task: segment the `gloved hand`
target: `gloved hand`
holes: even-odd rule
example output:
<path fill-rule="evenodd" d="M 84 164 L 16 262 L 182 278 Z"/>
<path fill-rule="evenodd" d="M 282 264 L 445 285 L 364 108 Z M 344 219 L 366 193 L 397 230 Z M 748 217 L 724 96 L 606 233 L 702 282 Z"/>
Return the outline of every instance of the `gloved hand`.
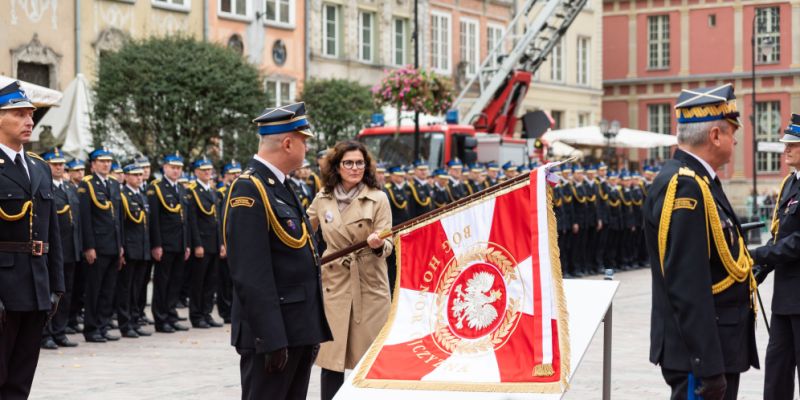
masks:
<path fill-rule="evenodd" d="M 51 303 L 51 308 L 47 315 L 48 321 L 51 320 L 56 313 L 61 298 L 61 294 L 57 293 L 51 293 L 50 299 Z"/>
<path fill-rule="evenodd" d="M 6 310 L 3 302 L 0 299 L 0 335 L 4 334 L 3 333 L 6 322 Z"/>
<path fill-rule="evenodd" d="M 265 360 L 265 368 L 267 373 L 278 373 L 283 371 L 287 364 L 288 360 L 288 348 L 285 347 L 274 351 L 266 355 Z"/>
<path fill-rule="evenodd" d="M 756 281 L 758 285 L 764 282 L 768 275 L 773 269 L 766 266 L 759 265 L 755 265 L 753 268 L 753 274 Z"/>
<path fill-rule="evenodd" d="M 707 378 L 702 378 L 700 386 L 695 391 L 695 395 L 702 396 L 706 400 L 722 400 L 725 395 L 727 384 L 724 374 L 717 375 Z"/>

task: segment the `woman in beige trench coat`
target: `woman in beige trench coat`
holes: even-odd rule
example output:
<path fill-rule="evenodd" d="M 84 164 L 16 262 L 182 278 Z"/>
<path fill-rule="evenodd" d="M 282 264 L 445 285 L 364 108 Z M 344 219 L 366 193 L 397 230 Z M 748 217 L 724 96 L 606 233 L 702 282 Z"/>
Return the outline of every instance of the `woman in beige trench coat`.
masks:
<path fill-rule="evenodd" d="M 343 382 L 345 369 L 353 369 L 376 337 L 387 319 L 390 307 L 390 292 L 385 258 L 391 254 L 393 245 L 390 239 L 380 239 L 379 234 L 391 228 L 391 210 L 385 193 L 381 191 L 375 178 L 375 163 L 362 142 L 346 141 L 338 144 L 327 154 L 322 164 L 322 176 L 324 188 L 315 198 L 307 210 L 313 230 L 321 229 L 327 248 L 324 254 L 329 254 L 359 242 L 368 241 L 368 247 L 322 266 L 322 281 L 325 312 L 335 340 L 322 344 L 316 362 L 321 368 L 321 400 L 331 400 Z"/>

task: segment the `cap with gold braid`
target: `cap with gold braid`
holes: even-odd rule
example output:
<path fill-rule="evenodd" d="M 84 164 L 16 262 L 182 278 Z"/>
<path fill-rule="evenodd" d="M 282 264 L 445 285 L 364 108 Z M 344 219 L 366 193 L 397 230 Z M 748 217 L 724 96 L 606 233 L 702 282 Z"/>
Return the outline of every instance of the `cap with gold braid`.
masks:
<path fill-rule="evenodd" d="M 253 120 L 259 127 L 258 133 L 263 136 L 268 135 L 281 134 L 291 132 L 296 132 L 308 136 L 313 136 L 305 111 L 305 104 L 301 102 L 279 107 L 265 109 L 260 116 Z"/>
<path fill-rule="evenodd" d="M 785 143 L 800 143 L 800 114 L 795 114 L 793 113 L 791 117 L 791 122 L 784 131 L 784 136 L 778 141 Z"/>
<path fill-rule="evenodd" d="M 728 84 L 711 88 L 685 89 L 681 91 L 675 107 L 677 120 L 680 124 L 704 122 L 719 120 L 726 120 L 738 127 L 742 125 L 739 119 L 740 114 L 737 110 L 736 105 L 734 91 L 732 84 Z"/>

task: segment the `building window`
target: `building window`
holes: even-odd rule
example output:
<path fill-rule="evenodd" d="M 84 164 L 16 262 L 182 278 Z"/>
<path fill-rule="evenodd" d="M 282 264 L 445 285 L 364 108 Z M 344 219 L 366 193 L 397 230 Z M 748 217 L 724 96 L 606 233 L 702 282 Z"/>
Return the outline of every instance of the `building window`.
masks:
<path fill-rule="evenodd" d="M 651 132 L 663 134 L 671 134 L 671 120 L 672 116 L 671 109 L 671 105 L 667 103 L 668 104 L 654 104 L 648 105 L 648 130 Z M 669 147 L 658 147 L 650 150 L 649 157 L 654 160 L 664 160 L 669 158 Z"/>
<path fill-rule="evenodd" d="M 670 32 L 669 19 L 669 15 L 648 16 L 648 65 L 650 69 L 660 69 L 669 68 L 670 59 L 669 38 Z"/>
<path fill-rule="evenodd" d="M 266 21 L 279 24 L 291 24 L 293 21 L 293 2 L 289 0 L 266 0 L 265 4 L 266 12 Z"/>
<path fill-rule="evenodd" d="M 777 142 L 780 136 L 781 126 L 780 101 L 769 101 L 767 102 L 756 102 L 757 121 L 756 142 Z M 780 153 L 764 152 L 756 152 L 756 167 L 758 172 L 762 172 L 771 173 L 780 171 Z"/>
<path fill-rule="evenodd" d="M 552 129 L 555 130 L 562 129 L 563 117 L 564 112 L 563 111 L 555 110 L 551 110 L 551 116 L 554 122 L 554 125 Z"/>
<path fill-rule="evenodd" d="M 43 64 L 32 62 L 19 62 L 17 68 L 17 79 L 45 87 L 50 87 L 50 65 Z"/>
<path fill-rule="evenodd" d="M 295 86 L 294 82 L 267 79 L 265 82 L 265 86 L 267 98 L 267 107 L 278 107 L 290 104 L 294 102 L 294 92 Z"/>
<path fill-rule="evenodd" d="M 497 44 L 501 42 L 504 31 L 504 27 L 497 25 L 489 25 L 487 28 L 487 52 L 490 56 L 494 49 Z M 499 63 L 497 56 L 504 54 L 505 49 L 501 46 L 490 62 L 491 67 L 497 67 Z"/>
<path fill-rule="evenodd" d="M 581 112 L 579 113 L 578 114 L 578 127 L 585 127 L 590 125 L 590 119 L 591 113 Z"/>
<path fill-rule="evenodd" d="M 236 52 L 237 54 L 241 55 L 243 54 L 244 46 L 241 36 L 237 34 L 234 34 L 229 38 L 228 43 L 228 48 L 229 48 Z"/>
<path fill-rule="evenodd" d="M 708 17 L 708 26 L 714 28 L 712 27 L 716 27 L 716 14 L 709 14 Z"/>
<path fill-rule="evenodd" d="M 564 82 L 564 65 L 563 67 L 564 60 L 563 53 L 564 55 L 563 42 L 562 38 L 553 48 L 551 54 L 551 75 L 550 79 L 555 82 Z"/>
<path fill-rule="evenodd" d="M 246 17 L 248 15 L 247 8 L 247 0 L 220 0 L 220 14 L 224 14 L 242 17 Z"/>
<path fill-rule="evenodd" d="M 153 5 L 157 7 L 177 10 L 184 11 L 189 10 L 191 0 L 151 0 Z"/>
<path fill-rule="evenodd" d="M 577 43 L 577 83 L 580 85 L 589 85 L 590 45 L 590 38 L 586 37 L 579 37 Z"/>
<path fill-rule="evenodd" d="M 408 21 L 405 19 L 395 18 L 393 21 L 393 64 L 399 66 L 405 65 L 407 63 L 406 59 L 408 38 Z"/>
<path fill-rule="evenodd" d="M 373 62 L 374 42 L 375 44 L 374 35 L 375 30 L 374 27 L 374 13 L 368 12 L 359 12 L 359 60 L 365 62 Z"/>
<path fill-rule="evenodd" d="M 323 7 L 324 20 L 323 18 L 323 54 L 332 57 L 339 57 L 339 7 L 335 5 L 326 4 Z"/>
<path fill-rule="evenodd" d="M 779 7 L 756 8 L 756 62 L 759 64 L 765 64 L 778 63 L 780 60 L 780 14 Z"/>
<path fill-rule="evenodd" d="M 431 20 L 431 66 L 434 71 L 443 74 L 449 74 L 451 69 L 450 64 L 450 60 L 452 56 L 450 53 L 451 41 L 451 15 L 432 11 Z"/>
<path fill-rule="evenodd" d="M 477 71 L 480 62 L 479 55 L 479 26 L 477 20 L 467 19 L 462 18 L 460 22 L 460 47 L 461 61 L 466 64 L 465 72 L 468 77 L 474 76 Z"/>

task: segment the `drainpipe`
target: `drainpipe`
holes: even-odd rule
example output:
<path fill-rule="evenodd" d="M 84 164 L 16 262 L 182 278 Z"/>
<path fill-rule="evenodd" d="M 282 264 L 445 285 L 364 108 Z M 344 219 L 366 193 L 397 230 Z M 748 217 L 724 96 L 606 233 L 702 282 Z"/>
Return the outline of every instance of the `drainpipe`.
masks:
<path fill-rule="evenodd" d="M 309 67 L 310 61 L 310 43 L 309 39 L 310 9 L 310 0 L 305 0 L 304 21 L 304 36 L 305 56 L 304 71 L 303 78 L 304 84 L 308 76 Z"/>
<path fill-rule="evenodd" d="M 80 6 L 82 0 L 75 0 L 75 18 L 74 16 L 75 24 L 75 51 L 74 55 L 75 57 L 75 75 L 77 76 L 81 71 L 80 67 L 81 41 L 81 20 L 80 16 L 81 14 L 81 10 Z"/>
<path fill-rule="evenodd" d="M 203 42 L 207 42 L 209 38 L 209 0 L 204 0 L 203 13 Z"/>

